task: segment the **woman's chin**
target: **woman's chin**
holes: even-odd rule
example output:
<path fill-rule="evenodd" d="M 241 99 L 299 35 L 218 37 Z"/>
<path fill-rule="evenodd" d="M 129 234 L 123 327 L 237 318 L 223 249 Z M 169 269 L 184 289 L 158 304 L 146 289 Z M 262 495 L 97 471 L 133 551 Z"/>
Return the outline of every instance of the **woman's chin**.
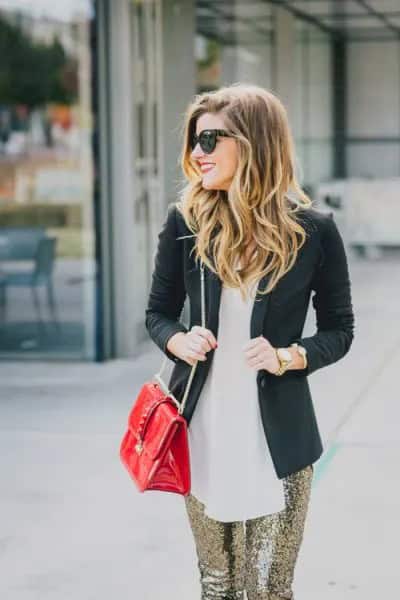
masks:
<path fill-rule="evenodd" d="M 216 180 L 211 180 L 203 179 L 202 182 L 202 187 L 207 190 L 220 190 L 225 189 L 225 186 L 223 182 L 219 182 Z"/>
<path fill-rule="evenodd" d="M 203 178 L 202 182 L 202 186 L 204 189 L 211 190 L 218 189 L 216 183 L 216 182 L 204 180 Z"/>

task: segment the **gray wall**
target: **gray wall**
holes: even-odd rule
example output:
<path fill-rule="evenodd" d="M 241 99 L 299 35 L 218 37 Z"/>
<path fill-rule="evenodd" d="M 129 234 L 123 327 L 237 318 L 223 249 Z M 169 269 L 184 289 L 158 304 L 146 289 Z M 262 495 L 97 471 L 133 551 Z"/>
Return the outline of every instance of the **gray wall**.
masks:
<path fill-rule="evenodd" d="M 348 138 L 347 146 L 348 176 L 388 177 L 400 175 L 400 70 L 399 65 L 400 43 L 395 41 L 388 42 L 356 42 L 348 44 L 348 68 L 349 74 L 348 97 Z"/>

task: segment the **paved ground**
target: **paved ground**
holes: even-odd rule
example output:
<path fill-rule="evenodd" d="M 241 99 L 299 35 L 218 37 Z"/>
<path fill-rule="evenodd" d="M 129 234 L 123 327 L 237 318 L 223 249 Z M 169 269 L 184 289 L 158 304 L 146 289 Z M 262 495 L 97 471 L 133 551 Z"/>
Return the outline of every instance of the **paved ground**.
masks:
<path fill-rule="evenodd" d="M 136 361 L 114 361 L 104 365 L 88 364 L 0 363 L 0 461 L 1 483 L 0 508 L 0 598 L 7 600 L 106 600 L 126 598 L 145 600 L 198 600 L 199 588 L 194 548 L 181 497 L 158 493 L 139 494 L 120 464 L 118 450 L 129 409 L 141 382 L 159 366 L 161 354 L 149 343 L 146 355 Z M 399 317 L 400 255 L 393 253 L 372 261 L 350 260 L 356 316 L 356 337 L 350 353 L 341 361 L 309 377 L 325 449 L 324 455 L 317 461 L 310 509 L 295 578 L 296 600 L 372 600 L 397 597 L 400 584 L 398 557 L 400 490 L 399 480 L 400 446 L 399 424 L 400 408 L 397 375 L 400 369 L 400 321 Z M 309 315 L 306 333 L 313 331 L 313 317 Z"/>

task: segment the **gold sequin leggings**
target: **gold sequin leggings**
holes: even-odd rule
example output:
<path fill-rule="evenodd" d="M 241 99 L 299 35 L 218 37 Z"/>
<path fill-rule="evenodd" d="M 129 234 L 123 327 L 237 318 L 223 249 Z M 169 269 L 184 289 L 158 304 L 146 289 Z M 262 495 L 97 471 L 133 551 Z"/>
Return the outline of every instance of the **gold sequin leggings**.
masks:
<path fill-rule="evenodd" d="M 285 499 L 285 507 L 282 511 L 244 521 L 223 522 L 212 519 L 204 514 L 204 505 L 191 494 L 184 498 L 190 525 L 194 538 L 200 574 L 201 592 L 201 599 L 246 600 L 294 600 L 292 588 L 295 564 L 303 537 L 304 528 L 310 496 L 314 465 L 310 465 L 282 479 Z"/>

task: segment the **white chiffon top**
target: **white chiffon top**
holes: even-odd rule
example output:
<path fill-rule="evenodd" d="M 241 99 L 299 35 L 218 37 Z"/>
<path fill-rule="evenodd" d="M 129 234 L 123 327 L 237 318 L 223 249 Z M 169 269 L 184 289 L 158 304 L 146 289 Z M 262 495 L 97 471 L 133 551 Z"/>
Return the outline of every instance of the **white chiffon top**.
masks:
<path fill-rule="evenodd" d="M 250 320 L 256 286 L 253 286 L 251 296 L 244 301 L 238 289 L 229 288 L 222 284 L 219 319 L 218 344 L 205 382 L 188 428 L 189 447 L 191 464 L 191 493 L 205 505 L 205 514 L 211 518 L 226 522 L 250 519 L 285 509 L 283 483 L 276 475 L 262 425 L 256 379 L 257 371 L 246 364 L 243 348 L 250 339 Z"/>

